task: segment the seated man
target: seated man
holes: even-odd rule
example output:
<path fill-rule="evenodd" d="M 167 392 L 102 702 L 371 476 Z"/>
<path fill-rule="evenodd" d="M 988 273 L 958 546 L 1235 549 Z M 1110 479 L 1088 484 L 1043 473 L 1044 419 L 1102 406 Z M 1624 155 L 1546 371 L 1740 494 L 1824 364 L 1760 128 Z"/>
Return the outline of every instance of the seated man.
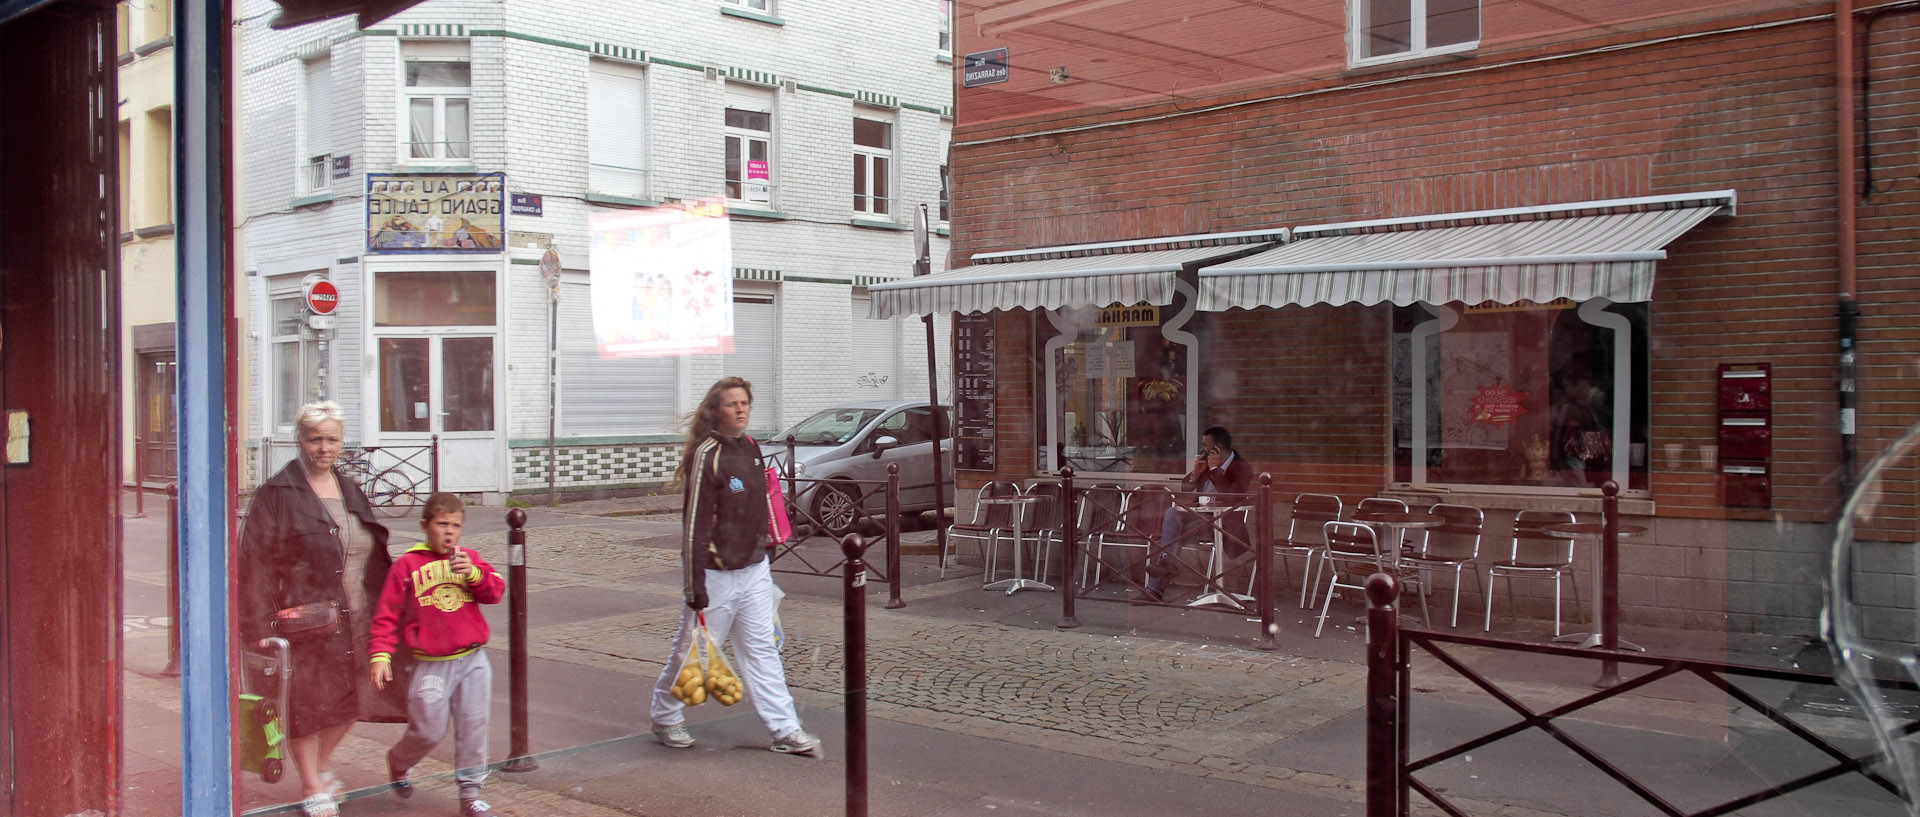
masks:
<path fill-rule="evenodd" d="M 1234 451 L 1228 429 L 1214 425 L 1203 432 L 1202 448 L 1191 472 L 1182 478 L 1181 491 L 1211 495 L 1248 493 L 1255 469 Z M 1157 597 L 1167 588 L 1174 572 L 1174 555 L 1185 540 L 1200 538 L 1198 534 L 1207 530 L 1207 520 L 1201 514 L 1175 506 L 1164 516 L 1159 544 L 1150 563 L 1146 589 L 1149 595 Z M 1222 516 L 1226 554 L 1230 561 L 1250 551 L 1250 539 L 1243 517 L 1238 513 Z M 1239 498 L 1215 499 L 1214 502 L 1239 503 Z"/>

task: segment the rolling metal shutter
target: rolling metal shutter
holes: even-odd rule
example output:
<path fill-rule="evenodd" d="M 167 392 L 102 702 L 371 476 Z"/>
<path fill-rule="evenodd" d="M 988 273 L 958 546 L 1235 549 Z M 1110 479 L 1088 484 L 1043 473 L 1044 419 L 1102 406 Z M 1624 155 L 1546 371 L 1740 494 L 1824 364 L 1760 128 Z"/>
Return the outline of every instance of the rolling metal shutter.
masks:
<path fill-rule="evenodd" d="M 621 358 L 600 358 L 594 336 L 588 283 L 562 283 L 560 307 L 559 434 L 565 436 L 635 435 L 673 433 L 680 426 L 675 412 L 678 362 L 675 357 Z"/>

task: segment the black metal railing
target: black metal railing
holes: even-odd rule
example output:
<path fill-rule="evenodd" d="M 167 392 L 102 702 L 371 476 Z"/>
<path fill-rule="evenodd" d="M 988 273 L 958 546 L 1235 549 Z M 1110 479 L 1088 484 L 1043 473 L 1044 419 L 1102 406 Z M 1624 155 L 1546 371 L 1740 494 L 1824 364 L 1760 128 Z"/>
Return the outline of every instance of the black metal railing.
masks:
<path fill-rule="evenodd" d="M 771 553 L 772 571 L 798 575 L 841 576 L 848 560 L 841 550 L 841 536 L 855 530 L 878 530 L 876 537 L 864 539 L 867 548 L 880 543 L 884 556 L 882 564 L 866 564 L 864 569 L 889 585 L 888 609 L 903 607 L 900 577 L 899 465 L 889 463 L 885 480 L 819 479 L 797 476 L 793 470 L 792 443 L 789 439 L 789 453 L 782 465 L 781 482 L 793 535 L 784 542 L 776 543 Z M 846 509 L 848 513 L 833 520 L 820 519 L 813 500 L 799 501 L 802 497 L 812 497 L 823 491 L 838 492 L 836 507 Z"/>

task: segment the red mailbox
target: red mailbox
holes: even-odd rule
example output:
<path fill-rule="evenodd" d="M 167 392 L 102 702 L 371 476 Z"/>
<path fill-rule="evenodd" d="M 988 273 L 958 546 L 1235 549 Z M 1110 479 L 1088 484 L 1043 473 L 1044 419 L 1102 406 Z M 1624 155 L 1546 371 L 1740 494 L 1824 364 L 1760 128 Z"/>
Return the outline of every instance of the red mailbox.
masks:
<path fill-rule="evenodd" d="M 1769 507 L 1771 503 L 1770 481 L 1771 427 L 1770 363 L 1749 363 L 1745 364 L 1720 364 L 1718 371 L 1718 443 L 1724 504 L 1731 507 Z"/>

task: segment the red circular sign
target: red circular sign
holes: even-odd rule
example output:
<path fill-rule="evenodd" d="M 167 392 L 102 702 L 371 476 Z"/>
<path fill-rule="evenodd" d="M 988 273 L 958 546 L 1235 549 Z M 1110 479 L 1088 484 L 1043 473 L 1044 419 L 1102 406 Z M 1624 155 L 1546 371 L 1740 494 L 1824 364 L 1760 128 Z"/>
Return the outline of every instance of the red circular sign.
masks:
<path fill-rule="evenodd" d="M 335 311 L 339 302 L 339 293 L 337 288 L 327 280 L 316 280 L 307 287 L 305 295 L 306 305 L 311 312 L 318 315 L 328 315 Z"/>

